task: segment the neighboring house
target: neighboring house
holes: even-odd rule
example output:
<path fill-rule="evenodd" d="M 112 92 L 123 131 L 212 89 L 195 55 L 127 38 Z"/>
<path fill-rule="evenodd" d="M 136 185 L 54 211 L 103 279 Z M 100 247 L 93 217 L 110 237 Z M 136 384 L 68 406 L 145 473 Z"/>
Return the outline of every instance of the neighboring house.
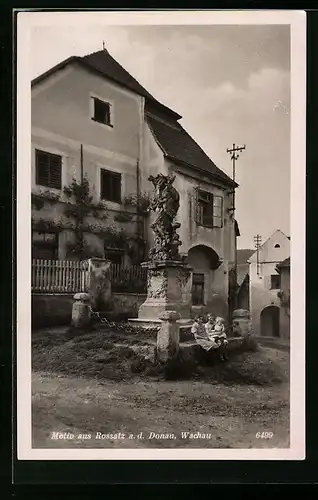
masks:
<path fill-rule="evenodd" d="M 276 267 L 280 275 L 280 292 L 279 290 L 278 295 L 280 302 L 280 334 L 282 338 L 286 339 L 290 339 L 290 257 L 288 257 Z"/>
<path fill-rule="evenodd" d="M 237 249 L 237 283 L 238 287 L 237 296 L 237 309 L 241 309 L 250 310 L 249 295 L 249 265 L 248 260 L 254 252 L 254 250 L 248 249 Z"/>
<path fill-rule="evenodd" d="M 94 256 L 106 258 L 127 265 L 145 260 L 153 237 L 150 225 L 155 215 L 147 213 L 147 201 L 153 187 L 148 180 L 149 175 L 173 173 L 176 177 L 174 185 L 180 194 L 180 207 L 178 217 L 181 227 L 179 232 L 182 243 L 180 250 L 193 268 L 193 301 L 195 309 L 205 307 L 219 314 L 227 314 L 229 287 L 229 273 L 234 264 L 235 244 L 238 227 L 233 217 L 232 202 L 233 181 L 216 166 L 179 123 L 181 116 L 158 101 L 104 50 L 83 57 L 70 57 L 34 80 L 32 84 L 32 207 L 33 257 L 51 259 L 79 259 Z M 78 201 L 78 190 L 83 178 L 87 181 L 86 203 Z"/>
<path fill-rule="evenodd" d="M 278 297 L 278 293 L 280 289 L 280 275 L 277 270 L 277 265 L 284 261 L 290 255 L 290 238 L 285 235 L 281 230 L 277 230 L 274 234 L 267 239 L 264 244 L 260 246 L 259 252 L 255 251 L 249 259 L 250 269 L 249 273 L 250 279 L 250 304 L 252 327 L 256 335 L 273 336 L 278 337 L 281 335 L 280 328 L 279 311 L 280 302 Z"/>

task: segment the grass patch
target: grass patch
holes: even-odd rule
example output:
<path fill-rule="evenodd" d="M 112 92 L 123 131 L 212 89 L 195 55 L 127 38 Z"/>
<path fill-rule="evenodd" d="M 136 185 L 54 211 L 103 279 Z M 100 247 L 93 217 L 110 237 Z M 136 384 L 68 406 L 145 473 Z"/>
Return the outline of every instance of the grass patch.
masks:
<path fill-rule="evenodd" d="M 144 352 L 153 352 L 154 344 L 149 343 L 150 333 L 142 330 L 142 335 L 135 329 L 127 331 L 121 326 L 117 328 L 107 328 L 70 338 L 69 331 L 48 331 L 38 332 L 33 336 L 32 345 L 32 370 L 40 372 L 49 372 L 88 378 L 107 379 L 116 381 L 130 379 L 134 377 L 153 378 L 167 380 L 183 380 L 194 379 L 215 383 L 249 385 L 270 385 L 289 381 L 289 357 L 287 353 L 275 351 L 269 348 L 259 347 L 253 343 L 240 347 L 238 351 L 232 354 L 228 362 L 221 363 L 216 359 L 212 365 L 202 364 L 196 360 L 183 358 L 182 353 L 174 360 L 164 366 L 154 364 Z"/>

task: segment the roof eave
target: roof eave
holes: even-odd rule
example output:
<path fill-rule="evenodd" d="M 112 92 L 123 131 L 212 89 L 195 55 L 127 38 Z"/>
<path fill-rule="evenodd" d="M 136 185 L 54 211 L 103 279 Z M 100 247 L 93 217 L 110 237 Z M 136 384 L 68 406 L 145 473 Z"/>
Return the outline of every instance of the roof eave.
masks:
<path fill-rule="evenodd" d="M 108 78 L 110 80 L 135 93 L 144 97 L 148 105 L 161 110 L 163 113 L 167 114 L 177 120 L 181 119 L 183 117 L 177 113 L 154 98 L 148 97 L 131 89 L 128 85 L 124 85 L 123 83 L 118 81 L 114 78 L 106 74 L 99 70 L 82 57 L 76 56 L 70 56 L 70 57 L 62 61 L 48 70 L 32 80 L 31 83 L 31 87 L 41 82 L 50 76 L 57 71 L 62 69 L 72 62 L 76 62 L 84 66 L 88 69 L 100 75 L 104 78 Z"/>
<path fill-rule="evenodd" d="M 35 78 L 31 81 L 31 87 L 41 82 L 50 76 L 57 71 L 58 71 L 65 68 L 64 67 L 73 62 L 77 61 L 78 58 L 76 56 L 72 56 L 62 61 L 45 72 L 41 74 Z"/>
<path fill-rule="evenodd" d="M 173 156 L 168 154 L 166 154 L 167 158 L 168 158 L 178 164 L 183 165 L 203 173 L 204 174 L 208 175 L 213 179 L 217 180 L 221 183 L 232 186 L 234 181 L 229 178 L 228 179 L 228 180 L 223 177 L 216 174 L 212 172 L 209 172 L 195 165 L 188 163 Z M 239 186 L 235 181 L 235 187 L 239 187 Z"/>

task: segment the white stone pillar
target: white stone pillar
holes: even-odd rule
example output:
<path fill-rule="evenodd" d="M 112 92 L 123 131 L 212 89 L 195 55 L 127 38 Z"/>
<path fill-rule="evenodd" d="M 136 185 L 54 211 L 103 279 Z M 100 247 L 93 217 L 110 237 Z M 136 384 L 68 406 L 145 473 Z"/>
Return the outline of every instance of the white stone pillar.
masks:
<path fill-rule="evenodd" d="M 176 320 L 180 319 L 180 315 L 175 311 L 170 311 L 168 310 L 163 312 L 159 316 L 159 318 L 162 322 L 161 327 L 157 335 L 157 360 L 161 363 L 165 363 L 177 356 L 179 349 L 179 326 Z"/>
<path fill-rule="evenodd" d="M 73 303 L 72 312 L 72 319 L 71 323 L 74 328 L 84 328 L 89 325 L 91 316 L 90 311 L 90 298 L 89 294 L 85 293 L 78 293 L 74 295 L 75 302 Z"/>

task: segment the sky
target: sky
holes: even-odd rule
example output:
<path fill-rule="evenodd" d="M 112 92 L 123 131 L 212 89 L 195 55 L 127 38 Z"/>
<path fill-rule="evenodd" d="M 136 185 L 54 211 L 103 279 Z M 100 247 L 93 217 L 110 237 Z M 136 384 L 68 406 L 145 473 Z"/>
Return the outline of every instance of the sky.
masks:
<path fill-rule="evenodd" d="M 290 31 L 289 25 L 257 25 L 159 26 L 112 26 L 94 25 L 64 26 L 38 26 L 31 30 L 31 77 L 34 78 L 62 60 L 72 55 L 82 56 L 102 49 L 103 43 L 112 56 L 156 98 L 182 116 L 180 122 L 218 167 L 231 176 L 232 166 L 230 156 L 226 150 L 234 144 L 247 147 L 237 161 L 236 180 L 239 185 L 236 194 L 236 213 L 241 235 L 238 239 L 238 248 L 254 248 L 254 235 L 261 234 L 263 243 L 276 229 L 281 229 L 286 235 L 290 235 Z"/>

